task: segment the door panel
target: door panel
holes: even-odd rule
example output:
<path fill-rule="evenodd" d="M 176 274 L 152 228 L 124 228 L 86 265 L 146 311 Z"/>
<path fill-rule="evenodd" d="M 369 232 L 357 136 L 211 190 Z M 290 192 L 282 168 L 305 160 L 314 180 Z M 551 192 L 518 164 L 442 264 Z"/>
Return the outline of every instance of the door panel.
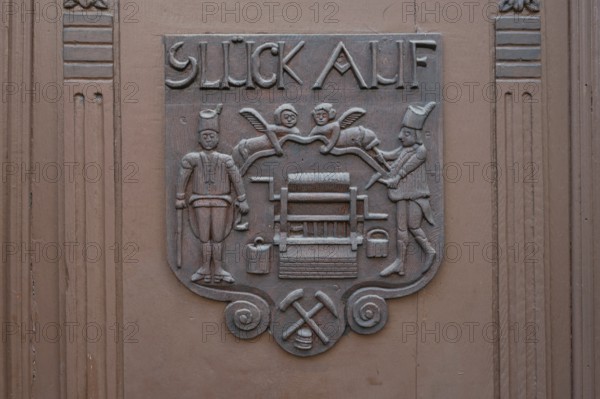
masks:
<path fill-rule="evenodd" d="M 253 3 L 247 2 L 75 1 L 19 1 L 4 9 L 0 69 L 3 85 L 1 130 L 3 135 L 2 236 L 2 333 L 0 387 L 3 397 L 93 398 L 295 397 L 470 398 L 593 397 L 591 371 L 592 335 L 586 333 L 593 317 L 593 247 L 591 175 L 584 173 L 593 160 L 591 124 L 585 106 L 572 123 L 582 128 L 571 131 L 567 91 L 572 90 L 572 107 L 591 101 L 585 85 L 594 80 L 590 16 L 575 12 L 569 33 L 569 10 L 592 8 L 591 2 L 551 0 L 515 2 L 462 3 L 432 0 L 389 4 L 382 1 Z M 423 290 L 387 302 L 387 324 L 375 335 L 360 335 L 347 326 L 336 345 L 318 356 L 296 357 L 281 349 L 270 331 L 250 340 L 237 339 L 227 327 L 224 314 L 227 303 L 203 298 L 181 284 L 169 267 L 168 223 L 165 209 L 171 207 L 165 156 L 169 141 L 165 71 L 165 35 L 235 34 L 438 34 L 443 47 L 441 85 L 422 92 L 420 102 L 439 101 L 442 163 L 432 163 L 428 177 L 442 182 L 444 239 L 439 270 Z M 331 100 L 341 113 L 349 105 L 367 107 L 354 99 L 335 103 L 335 94 L 322 90 L 317 96 L 308 84 L 303 105 Z M 196 113 L 217 103 L 198 90 L 186 105 Z M 233 90 L 220 93 L 230 110 L 259 105 L 234 98 Z M 229 151 L 234 139 L 226 136 L 220 149 Z M 575 321 L 572 372 L 571 318 Z M 251 212 L 272 204 L 251 202 Z M 400 122 L 407 103 L 391 118 Z M 271 99 L 264 107 L 272 110 L 281 103 Z M 384 204 L 386 189 L 376 188 Z M 231 270 L 245 270 L 240 262 Z M 575 284 L 571 299 L 571 271 Z M 572 387 L 572 377 L 583 384 Z M 269 302 L 274 316 L 277 303 Z M 188 121 L 194 132 L 197 121 Z"/>

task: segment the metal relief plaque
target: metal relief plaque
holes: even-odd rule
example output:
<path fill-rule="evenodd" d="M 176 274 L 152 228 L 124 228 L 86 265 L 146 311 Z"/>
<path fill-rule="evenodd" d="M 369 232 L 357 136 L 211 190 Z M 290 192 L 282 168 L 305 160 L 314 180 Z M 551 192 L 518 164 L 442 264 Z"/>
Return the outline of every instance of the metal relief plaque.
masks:
<path fill-rule="evenodd" d="M 441 263 L 444 238 L 443 187 L 439 172 L 443 154 L 442 113 L 440 95 L 442 64 L 441 36 L 437 34 L 364 35 L 165 35 L 166 181 L 168 262 L 178 279 L 193 292 L 204 297 L 228 302 L 224 315 L 228 328 L 240 338 L 253 338 L 268 330 L 283 349 L 297 356 L 317 355 L 331 348 L 349 328 L 360 334 L 371 334 L 383 329 L 388 317 L 386 300 L 412 294 L 425 286 L 434 277 Z"/>

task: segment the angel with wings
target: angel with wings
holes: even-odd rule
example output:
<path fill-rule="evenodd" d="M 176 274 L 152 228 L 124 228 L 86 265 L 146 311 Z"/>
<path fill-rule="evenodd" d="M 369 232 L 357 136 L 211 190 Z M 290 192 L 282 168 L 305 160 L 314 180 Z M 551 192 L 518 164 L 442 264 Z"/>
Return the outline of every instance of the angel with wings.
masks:
<path fill-rule="evenodd" d="M 373 150 L 377 152 L 376 148 L 380 142 L 376 135 L 373 131 L 362 126 L 349 127 L 367 113 L 364 109 L 356 107 L 351 108 L 342 114 L 338 120 L 335 120 L 336 115 L 336 111 L 330 103 L 320 103 L 311 111 L 316 124 L 309 136 L 320 135 L 326 137 L 329 143 L 321 148 L 321 152 L 325 154 L 330 152 L 334 147 L 343 148 L 356 147 L 365 151 Z"/>
<path fill-rule="evenodd" d="M 296 126 L 298 113 L 293 105 L 285 103 L 278 107 L 274 113 L 274 124 L 267 123 L 260 113 L 252 108 L 244 108 L 240 110 L 240 114 L 245 117 L 256 130 L 264 135 L 257 137 L 247 139 L 243 139 L 233 148 L 233 155 L 234 159 L 238 165 L 243 164 L 250 155 L 263 150 L 274 149 L 277 156 L 283 155 L 283 151 L 279 140 L 283 137 L 289 134 L 300 135 L 299 129 Z"/>

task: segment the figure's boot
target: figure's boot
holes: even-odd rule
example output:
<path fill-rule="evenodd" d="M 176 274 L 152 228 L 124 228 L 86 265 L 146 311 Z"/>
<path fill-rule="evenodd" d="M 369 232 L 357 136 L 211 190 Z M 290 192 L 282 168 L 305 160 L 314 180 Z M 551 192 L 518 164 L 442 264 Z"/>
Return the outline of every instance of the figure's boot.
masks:
<path fill-rule="evenodd" d="M 219 282 L 222 280 L 228 283 L 232 283 L 235 281 L 231 274 L 225 270 L 224 270 L 223 266 L 222 257 L 222 243 L 212 243 L 213 249 L 213 258 L 215 267 L 214 272 L 214 276 L 215 282 Z"/>
<path fill-rule="evenodd" d="M 192 275 L 191 280 L 194 282 L 202 280 L 208 284 L 211 280 L 210 265 L 212 254 L 212 247 L 210 243 L 202 243 L 201 248 L 201 265 L 199 269 Z"/>
<path fill-rule="evenodd" d="M 415 237 L 415 239 L 418 243 L 423 251 L 425 255 L 424 264 L 421 274 L 425 274 L 429 270 L 433 263 L 436 257 L 436 252 L 434 248 L 427 238 L 423 230 L 421 229 L 416 229 L 412 232 Z"/>
<path fill-rule="evenodd" d="M 380 276 L 385 277 L 390 275 L 394 273 L 397 273 L 402 276 L 405 275 L 405 269 L 406 249 L 406 245 L 404 240 L 397 240 L 397 256 L 393 263 L 388 266 L 382 271 L 380 272 Z"/>

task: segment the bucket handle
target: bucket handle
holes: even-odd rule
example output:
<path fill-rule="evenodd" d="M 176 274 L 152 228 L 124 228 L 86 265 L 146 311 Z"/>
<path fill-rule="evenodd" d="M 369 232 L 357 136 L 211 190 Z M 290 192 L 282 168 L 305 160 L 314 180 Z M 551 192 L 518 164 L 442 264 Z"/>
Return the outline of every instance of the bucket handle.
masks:
<path fill-rule="evenodd" d="M 385 237 L 385 238 L 389 240 L 389 234 L 386 230 L 382 229 L 371 229 L 367 234 L 367 239 L 369 239 L 373 236 L 372 235 L 379 233 L 383 234 Z"/>

